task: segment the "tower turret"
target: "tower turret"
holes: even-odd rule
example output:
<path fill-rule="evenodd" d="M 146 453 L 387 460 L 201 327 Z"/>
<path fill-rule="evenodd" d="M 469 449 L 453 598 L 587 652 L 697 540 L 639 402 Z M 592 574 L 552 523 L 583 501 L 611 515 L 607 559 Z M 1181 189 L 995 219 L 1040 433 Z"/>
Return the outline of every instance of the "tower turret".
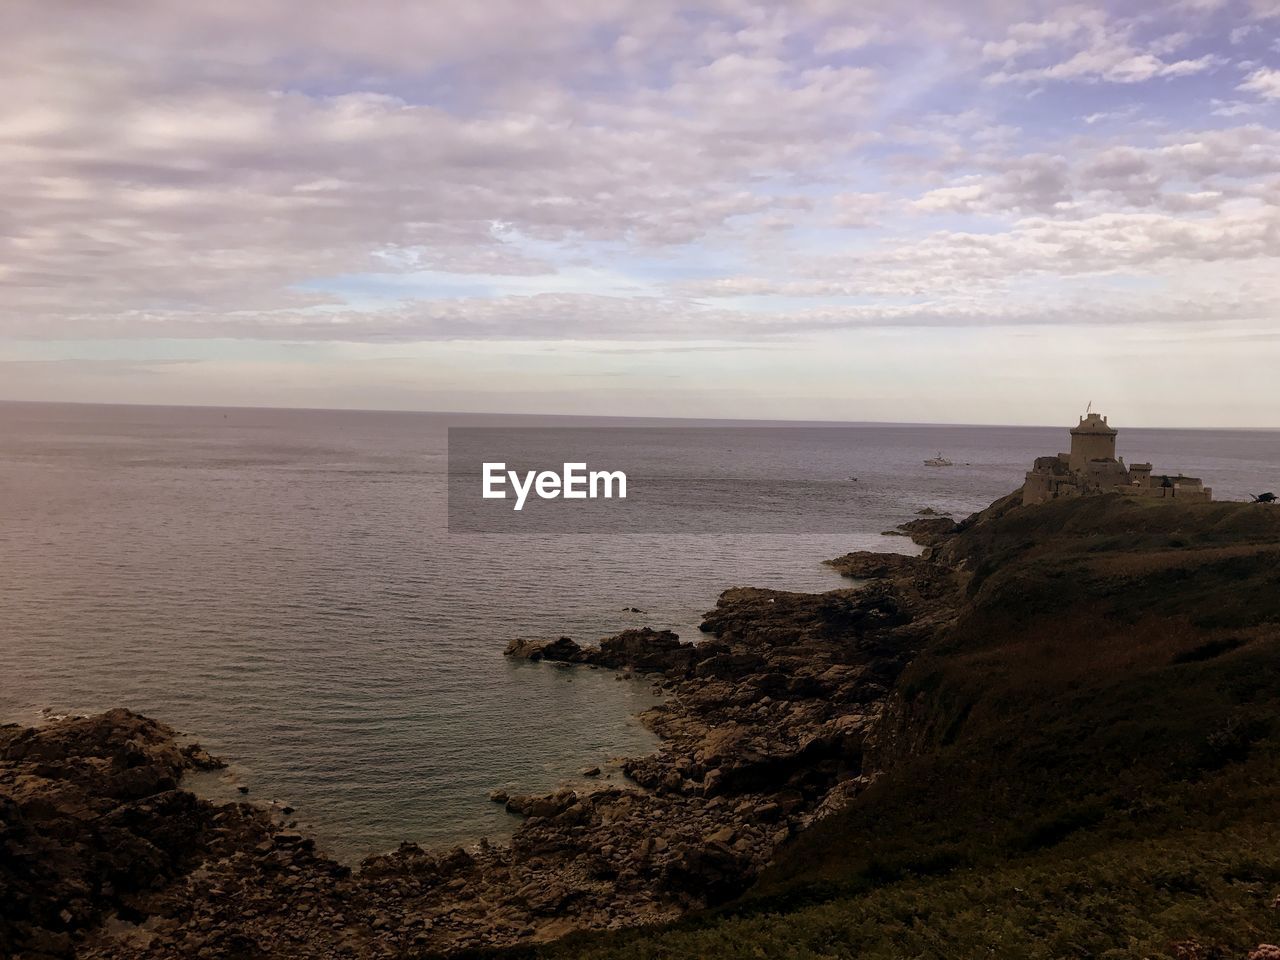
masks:
<path fill-rule="evenodd" d="M 1094 412 L 1080 418 L 1079 424 L 1070 430 L 1071 438 L 1071 448 L 1069 456 L 1069 469 L 1083 470 L 1091 460 L 1115 460 L 1115 443 L 1117 431 L 1109 426 L 1105 417 Z"/>

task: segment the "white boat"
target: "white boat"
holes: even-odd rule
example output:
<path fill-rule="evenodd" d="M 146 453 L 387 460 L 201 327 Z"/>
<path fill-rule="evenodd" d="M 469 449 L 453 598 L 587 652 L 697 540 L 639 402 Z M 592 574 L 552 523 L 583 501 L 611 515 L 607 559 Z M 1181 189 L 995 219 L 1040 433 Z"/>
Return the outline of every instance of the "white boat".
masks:
<path fill-rule="evenodd" d="M 939 452 L 934 458 L 930 458 L 923 461 L 924 465 L 942 467 L 953 465 L 953 461 L 942 456 L 941 452 Z"/>

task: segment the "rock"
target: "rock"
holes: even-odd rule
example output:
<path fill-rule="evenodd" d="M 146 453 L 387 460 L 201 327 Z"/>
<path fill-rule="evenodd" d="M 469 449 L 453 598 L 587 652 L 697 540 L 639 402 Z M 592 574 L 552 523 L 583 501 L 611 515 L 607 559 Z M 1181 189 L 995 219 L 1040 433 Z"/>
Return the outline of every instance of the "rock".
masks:
<path fill-rule="evenodd" d="M 771 822 L 778 819 L 782 814 L 782 809 L 779 804 L 772 802 L 758 804 L 752 812 L 755 819 L 765 822 Z"/>
<path fill-rule="evenodd" d="M 844 576 L 856 579 L 880 579 L 899 576 L 911 576 L 916 574 L 924 562 L 919 557 L 863 551 L 856 551 L 825 562 Z"/>
<path fill-rule="evenodd" d="M 591 766 L 589 767 L 584 767 L 579 771 L 581 776 L 592 778 L 599 777 L 601 774 L 601 769 L 597 766 Z"/>
<path fill-rule="evenodd" d="M 722 653 L 697 662 L 693 671 L 695 676 L 722 679 L 739 679 L 764 668 L 768 661 L 761 654 L 748 652 Z"/>
<path fill-rule="evenodd" d="M 495 789 L 489 793 L 488 798 L 490 801 L 501 804 L 506 804 L 510 797 L 509 793 L 503 789 Z"/>
<path fill-rule="evenodd" d="M 731 827 L 724 827 L 706 836 L 707 843 L 712 843 L 729 844 L 733 842 L 736 836 L 736 831 Z"/>
<path fill-rule="evenodd" d="M 563 790 L 554 794 L 542 796 L 528 795 L 509 796 L 505 807 L 510 811 L 526 817 L 539 817 L 548 818 L 555 817 L 577 801 L 577 795 L 572 790 Z"/>
<path fill-rule="evenodd" d="M 597 650 L 587 652 L 587 660 L 598 665 L 615 669 L 626 668 L 642 671 L 664 672 L 671 671 L 683 672 L 692 664 L 695 655 L 693 644 L 683 643 L 676 634 L 668 630 L 655 631 L 648 627 L 628 630 L 600 641 Z"/>
<path fill-rule="evenodd" d="M 203 770 L 213 770 L 222 769 L 227 766 L 226 762 L 209 754 L 198 744 L 193 743 L 182 748 L 182 754 L 191 768 Z"/>
<path fill-rule="evenodd" d="M 520 638 L 510 641 L 504 655 L 533 661 L 544 660 L 568 664 L 584 664 L 618 670 L 680 674 L 688 671 L 696 656 L 695 645 L 681 642 L 676 634 L 666 630 L 658 631 L 646 627 L 628 630 L 600 641 L 598 646 L 583 648 L 568 637 L 546 640 Z"/>
<path fill-rule="evenodd" d="M 705 898 L 706 902 L 713 905 L 724 902 L 741 892 L 749 881 L 749 859 L 725 847 L 704 847 L 686 846 L 677 851 L 668 863 L 664 873 L 664 881 L 674 890 L 686 890 Z"/>
<path fill-rule="evenodd" d="M 930 546 L 936 545 L 949 537 L 959 529 L 958 524 L 953 520 L 947 517 L 928 517 L 905 522 L 899 525 L 897 529 L 909 535 L 914 542 L 921 545 Z"/>
<path fill-rule="evenodd" d="M 504 652 L 505 656 L 537 662 L 542 660 L 569 663 L 581 662 L 582 648 L 568 636 L 562 636 L 554 639 L 538 639 L 518 638 L 510 641 Z"/>
<path fill-rule="evenodd" d="M 94 717 L 59 720 L 38 728 L 11 727 L 0 731 L 0 890 L 0 954 L 69 957 L 82 938 L 107 916 L 178 881 L 222 844 L 233 843 L 244 852 L 265 839 L 269 819 L 261 812 L 231 815 L 232 807 L 220 808 L 176 787 L 184 770 L 209 767 L 213 759 L 198 748 L 179 746 L 172 728 L 125 710 L 113 710 Z"/>

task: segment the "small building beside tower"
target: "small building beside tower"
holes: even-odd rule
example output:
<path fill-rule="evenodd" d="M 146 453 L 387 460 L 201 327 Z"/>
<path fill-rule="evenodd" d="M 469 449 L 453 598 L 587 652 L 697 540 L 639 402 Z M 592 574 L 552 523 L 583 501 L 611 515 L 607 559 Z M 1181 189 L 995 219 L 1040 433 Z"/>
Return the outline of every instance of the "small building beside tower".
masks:
<path fill-rule="evenodd" d="M 1213 492 L 1199 478 L 1155 473 L 1151 463 L 1127 465 L 1115 453 L 1117 430 L 1109 426 L 1106 416 L 1088 412 L 1071 431 L 1071 452 L 1037 458 L 1027 475 L 1023 490 L 1023 504 L 1035 504 L 1060 497 L 1110 493 L 1147 497 L 1179 499 L 1187 501 L 1211 501 Z"/>

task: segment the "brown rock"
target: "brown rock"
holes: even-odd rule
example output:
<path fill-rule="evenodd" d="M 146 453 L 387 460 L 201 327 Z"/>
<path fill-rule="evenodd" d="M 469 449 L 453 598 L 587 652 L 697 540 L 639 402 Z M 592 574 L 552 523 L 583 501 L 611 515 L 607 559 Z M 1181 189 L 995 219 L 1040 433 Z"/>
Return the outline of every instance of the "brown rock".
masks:
<path fill-rule="evenodd" d="M 541 660 L 572 663 L 581 661 L 583 650 L 577 643 L 567 636 L 562 636 L 554 639 L 540 639 L 518 638 L 510 641 L 504 652 L 505 656 L 537 662 Z"/>

